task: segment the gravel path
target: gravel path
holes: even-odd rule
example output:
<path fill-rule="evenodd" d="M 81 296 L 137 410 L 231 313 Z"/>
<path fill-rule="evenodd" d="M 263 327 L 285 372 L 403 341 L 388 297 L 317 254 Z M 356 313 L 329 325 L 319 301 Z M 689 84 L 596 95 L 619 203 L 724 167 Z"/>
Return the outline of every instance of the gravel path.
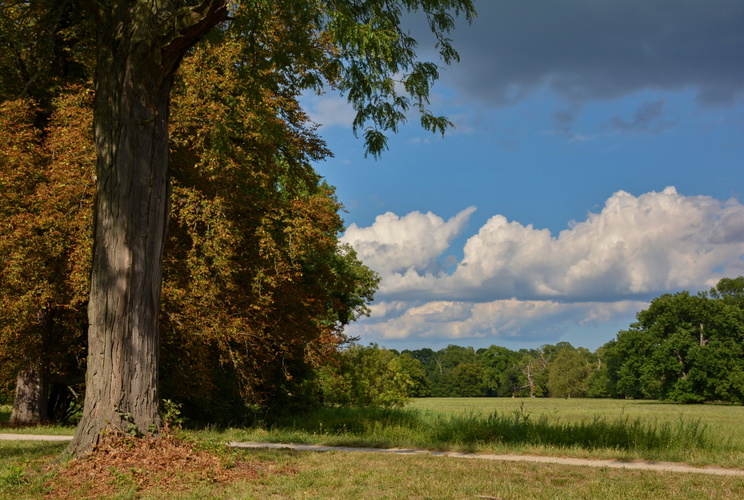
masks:
<path fill-rule="evenodd" d="M 680 463 L 635 460 L 631 461 L 587 459 L 509 454 L 489 454 L 433 451 L 418 449 L 388 449 L 330 446 L 298 444 L 282 444 L 255 442 L 230 442 L 228 446 L 239 448 L 270 449 L 289 449 L 301 451 L 307 451 L 326 452 L 331 451 L 354 452 L 383 453 L 407 455 L 427 455 L 498 461 L 517 461 L 538 463 L 596 467 L 632 469 L 671 472 L 694 473 L 731 476 L 744 476 L 744 470 L 728 469 L 717 467 L 695 467 Z"/>
<path fill-rule="evenodd" d="M 383 453 L 405 455 L 425 455 L 485 460 L 541 463 L 580 466 L 644 470 L 670 472 L 693 473 L 727 476 L 739 476 L 744 477 L 744 470 L 736 469 L 727 469 L 719 467 L 695 467 L 681 463 L 635 460 L 631 461 L 587 459 L 543 456 L 508 454 L 490 454 L 434 451 L 419 449 L 407 449 L 395 448 L 389 449 L 281 443 L 245 442 L 229 442 L 228 446 L 236 448 L 261 449 L 288 449 L 300 451 L 328 452 L 332 451 L 349 452 Z M 0 434 L 0 440 L 70 441 L 73 436 L 17 434 L 7 434 Z"/>

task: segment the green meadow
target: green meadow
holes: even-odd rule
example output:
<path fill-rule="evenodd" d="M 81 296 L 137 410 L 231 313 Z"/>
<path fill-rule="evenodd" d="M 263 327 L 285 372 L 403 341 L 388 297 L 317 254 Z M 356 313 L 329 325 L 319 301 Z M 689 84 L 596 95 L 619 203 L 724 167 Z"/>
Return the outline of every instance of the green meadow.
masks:
<path fill-rule="evenodd" d="M 744 406 L 724 404 L 688 405 L 645 400 L 586 399 L 536 398 L 421 398 L 413 401 L 408 407 L 421 411 L 457 415 L 476 413 L 481 415 L 496 412 L 503 414 L 527 413 L 532 418 L 547 417 L 550 421 L 570 423 L 591 421 L 598 417 L 610 421 L 638 421 L 650 424 L 699 424 L 706 429 L 705 433 L 712 441 L 729 446 L 740 452 L 744 452 L 744 432 L 740 432 L 744 425 Z"/>
<path fill-rule="evenodd" d="M 215 453 L 226 463 L 249 459 L 261 471 L 256 478 L 226 483 L 199 482 L 185 485 L 176 495 L 173 490 L 140 492 L 124 479 L 112 498 L 394 498 L 499 498 L 607 498 L 744 498 L 744 478 L 543 464 L 496 462 L 421 455 L 393 455 L 335 452 L 318 453 L 283 450 L 239 450 L 226 448 L 224 442 L 236 440 L 308 443 L 354 446 L 401 447 L 496 453 L 522 453 L 559 456 L 679 461 L 701 466 L 712 465 L 744 469 L 744 441 L 741 430 L 744 419 L 744 407 L 724 405 L 678 405 L 647 401 L 564 399 L 425 398 L 415 400 L 405 408 L 393 410 L 345 409 L 325 409 L 302 418 L 267 420 L 248 428 L 183 430 L 184 437 Z M 64 443 L 0 442 L 0 498 L 37 498 L 45 494 L 54 472 L 45 471 L 45 463 L 64 449 Z M 57 428 L 57 433 L 71 433 L 71 428 Z M 126 478 L 127 470 L 116 476 Z"/>
<path fill-rule="evenodd" d="M 415 400 L 404 409 L 355 409 L 341 408 L 320 410 L 309 416 L 268 422 L 248 428 L 199 432 L 210 439 L 283 442 L 352 446 L 422 448 L 426 449 L 492 453 L 522 453 L 558 456 L 656 460 L 744 468 L 744 438 L 740 430 L 744 422 L 744 407 L 729 405 L 680 405 L 646 401 L 582 399 L 440 398 L 424 398 Z"/>

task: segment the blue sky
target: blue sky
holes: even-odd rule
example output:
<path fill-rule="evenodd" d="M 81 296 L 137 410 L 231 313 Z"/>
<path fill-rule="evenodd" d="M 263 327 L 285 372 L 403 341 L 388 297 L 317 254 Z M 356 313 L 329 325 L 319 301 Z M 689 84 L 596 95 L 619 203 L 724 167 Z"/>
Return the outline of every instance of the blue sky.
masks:
<path fill-rule="evenodd" d="M 616 336 L 652 298 L 666 292 L 706 290 L 723 277 L 744 275 L 744 51 L 744 3 L 739 0 L 479 0 L 479 16 L 471 26 L 462 21 L 452 36 L 462 62 L 444 69 L 431 97 L 434 113 L 447 115 L 456 125 L 443 139 L 419 129 L 415 115 L 390 142 L 390 148 L 380 160 L 364 159 L 363 142 L 353 136 L 350 125 L 353 114 L 339 95 L 308 96 L 304 102 L 336 157 L 317 165 L 347 209 L 345 240 L 354 246 L 365 263 L 382 274 L 382 282 L 370 316 L 347 328 L 347 333 L 394 349 L 441 348 L 450 343 L 480 347 L 496 344 L 514 349 L 564 341 L 594 349 Z"/>

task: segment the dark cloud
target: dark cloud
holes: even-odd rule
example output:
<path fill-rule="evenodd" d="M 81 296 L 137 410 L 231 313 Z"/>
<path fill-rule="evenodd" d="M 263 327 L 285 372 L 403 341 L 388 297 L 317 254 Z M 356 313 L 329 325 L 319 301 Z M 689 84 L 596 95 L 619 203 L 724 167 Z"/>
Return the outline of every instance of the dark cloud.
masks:
<path fill-rule="evenodd" d="M 744 0 L 481 0 L 476 3 L 479 15 L 471 27 L 462 22 L 453 34 L 455 46 L 461 54 L 462 62 L 446 72 L 446 80 L 473 96 L 497 106 L 517 101 L 533 90 L 546 86 L 573 107 L 589 101 L 619 98 L 641 90 L 677 91 L 694 88 L 701 103 L 712 105 L 730 103 L 744 94 Z M 644 116 L 639 115 L 637 124 L 629 122 L 624 125 L 643 125 Z"/>
<path fill-rule="evenodd" d="M 665 104 L 663 100 L 647 102 L 640 105 L 631 119 L 615 116 L 610 120 L 609 127 L 614 130 L 625 133 L 657 133 L 661 132 L 673 124 L 673 122 L 663 121 Z"/>
<path fill-rule="evenodd" d="M 572 126 L 578 117 L 580 110 L 579 106 L 565 106 L 558 109 L 553 112 L 553 121 L 556 131 L 568 136 L 573 135 Z"/>

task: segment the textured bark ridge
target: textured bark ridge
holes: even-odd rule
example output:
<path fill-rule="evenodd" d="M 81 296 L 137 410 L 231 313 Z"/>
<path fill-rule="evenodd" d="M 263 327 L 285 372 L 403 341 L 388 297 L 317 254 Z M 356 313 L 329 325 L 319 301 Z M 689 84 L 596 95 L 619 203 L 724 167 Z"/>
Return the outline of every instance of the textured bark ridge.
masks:
<path fill-rule="evenodd" d="M 157 432 L 160 425 L 158 410 L 158 318 L 162 272 L 162 254 L 169 212 L 168 135 L 168 108 L 173 76 L 184 53 L 205 32 L 227 16 L 224 0 L 206 0 L 199 6 L 189 9 L 176 7 L 181 2 L 162 0 L 97 2 L 98 42 L 94 123 L 96 147 L 98 153 L 93 261 L 89 307 L 89 348 L 83 416 L 68 452 L 78 456 L 89 450 L 106 428 L 113 427 L 128 432 Z"/>

